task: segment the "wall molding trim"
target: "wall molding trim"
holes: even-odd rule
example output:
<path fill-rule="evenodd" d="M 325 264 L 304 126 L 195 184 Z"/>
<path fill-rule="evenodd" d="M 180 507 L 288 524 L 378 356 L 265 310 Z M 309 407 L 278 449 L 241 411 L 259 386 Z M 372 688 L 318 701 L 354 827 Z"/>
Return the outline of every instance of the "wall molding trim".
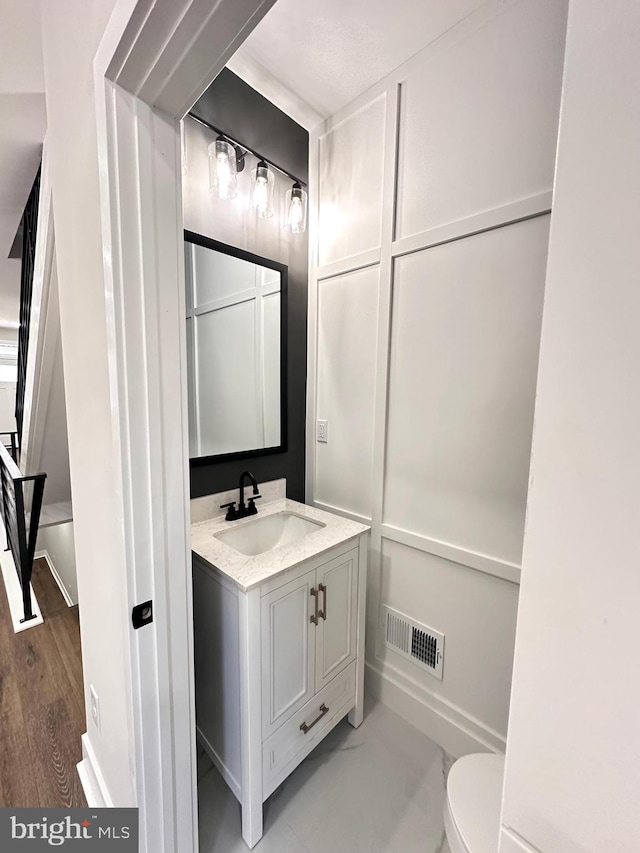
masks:
<path fill-rule="evenodd" d="M 393 240 L 392 253 L 394 258 L 465 238 L 548 214 L 551 212 L 553 190 L 548 191 L 520 200 L 508 203 L 459 220 L 412 235 Z"/>
<path fill-rule="evenodd" d="M 197 740 L 213 763 L 220 774 L 233 792 L 237 800 L 241 803 L 242 795 L 241 785 L 206 737 L 203 733 L 200 727 L 196 725 L 196 732 Z"/>
<path fill-rule="evenodd" d="M 386 663 L 377 660 L 376 664 L 366 661 L 366 682 L 368 692 L 381 701 L 456 758 L 474 752 L 485 752 L 504 753 L 506 746 L 506 739 L 496 732 L 449 703 L 407 678 L 403 673 Z"/>
<path fill-rule="evenodd" d="M 68 591 L 64 585 L 60 576 L 47 550 L 45 549 L 35 553 L 34 559 L 45 559 L 48 565 L 52 575 L 62 594 L 68 607 L 71 607 L 75 605 Z"/>
<path fill-rule="evenodd" d="M 378 248 L 373 249 L 343 258 L 331 263 L 318 267 L 316 276 L 319 281 L 355 272 L 380 263 L 381 257 L 381 250 L 379 246 Z"/>
<path fill-rule="evenodd" d="M 380 526 L 382 538 L 416 549 L 501 579 L 519 585 L 521 570 L 520 565 L 494 557 L 469 550 L 463 547 L 444 542 L 384 523 Z"/>
<path fill-rule="evenodd" d="M 77 764 L 77 769 L 88 806 L 92 808 L 111 808 L 115 806 L 107 787 L 87 732 L 81 736 L 83 760 Z"/>
<path fill-rule="evenodd" d="M 372 522 L 371 518 L 366 516 L 354 513 L 339 507 L 315 500 L 310 503 L 314 507 L 322 510 L 340 515 L 355 522 L 370 526 Z"/>
<path fill-rule="evenodd" d="M 304 128 L 310 130 L 323 123 L 325 117 L 274 76 L 242 46 L 227 63 L 227 67 L 235 74 L 288 115 Z"/>

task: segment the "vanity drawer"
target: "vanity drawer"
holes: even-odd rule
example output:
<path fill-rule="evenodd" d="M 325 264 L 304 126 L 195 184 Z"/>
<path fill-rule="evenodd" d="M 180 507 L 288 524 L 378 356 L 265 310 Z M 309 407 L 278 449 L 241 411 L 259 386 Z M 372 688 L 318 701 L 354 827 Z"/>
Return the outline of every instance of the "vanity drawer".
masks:
<path fill-rule="evenodd" d="M 354 662 L 338 675 L 299 710 L 270 737 L 263 743 L 263 801 L 267 798 L 340 719 L 352 708 L 355 702 L 356 678 L 356 663 Z"/>

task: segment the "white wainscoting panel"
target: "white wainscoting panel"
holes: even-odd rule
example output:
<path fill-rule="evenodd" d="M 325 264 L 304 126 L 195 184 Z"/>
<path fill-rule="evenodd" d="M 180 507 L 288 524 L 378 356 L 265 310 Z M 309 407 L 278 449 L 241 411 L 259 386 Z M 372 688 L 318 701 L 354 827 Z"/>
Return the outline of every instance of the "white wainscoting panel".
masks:
<path fill-rule="evenodd" d="M 384 522 L 447 543 L 515 563 L 521 561 L 548 237 L 549 216 L 540 217 L 400 258 L 396 261 L 393 300 L 384 514 Z"/>
<path fill-rule="evenodd" d="M 423 669 L 384 645 L 382 629 L 378 634 L 377 658 L 384 665 L 403 674 L 425 691 L 464 711 L 465 715 L 495 733 L 506 732 L 515 635 L 519 586 L 390 540 L 382 540 L 381 597 L 385 604 L 445 635 L 443 680 L 439 681 Z"/>
<path fill-rule="evenodd" d="M 373 413 L 375 382 L 375 364 L 379 270 L 377 266 L 321 281 L 318 285 L 318 332 L 317 418 L 328 420 L 328 443 L 316 443 L 316 467 L 315 500 L 367 517 L 371 515 L 373 434 Z"/>
<path fill-rule="evenodd" d="M 383 163 L 384 145 L 385 95 L 375 99 L 323 135 L 319 141 L 319 195 L 318 264 L 323 265 L 379 247 L 381 239 Z"/>
<path fill-rule="evenodd" d="M 318 506 L 371 521 L 370 567 L 367 589 L 367 676 L 369 689 L 454 754 L 505 747 L 547 249 L 568 0 L 489 0 L 310 134 L 310 245 L 309 366 L 307 500 Z M 382 608 L 386 604 L 445 634 L 444 678 L 441 683 L 386 648 L 380 638 Z M 315 442 L 316 419 L 328 420 L 328 444 Z"/>
<path fill-rule="evenodd" d="M 524 0 L 509 7 L 488 25 L 474 30 L 445 51 L 438 52 L 403 81 L 401 94 L 398 195 L 396 238 L 405 237 L 545 191 L 552 185 L 558 120 L 566 8 L 565 0 Z"/>

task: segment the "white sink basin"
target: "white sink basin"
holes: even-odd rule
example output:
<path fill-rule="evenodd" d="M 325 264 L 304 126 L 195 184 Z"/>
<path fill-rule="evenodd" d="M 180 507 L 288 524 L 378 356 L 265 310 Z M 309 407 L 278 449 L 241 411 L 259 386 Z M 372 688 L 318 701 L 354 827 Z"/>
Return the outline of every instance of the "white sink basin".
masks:
<path fill-rule="evenodd" d="M 243 554 L 251 556 L 259 555 L 281 546 L 290 544 L 326 526 L 324 523 L 311 520 L 290 512 L 281 512 L 253 520 L 233 529 L 213 534 L 216 538 Z"/>

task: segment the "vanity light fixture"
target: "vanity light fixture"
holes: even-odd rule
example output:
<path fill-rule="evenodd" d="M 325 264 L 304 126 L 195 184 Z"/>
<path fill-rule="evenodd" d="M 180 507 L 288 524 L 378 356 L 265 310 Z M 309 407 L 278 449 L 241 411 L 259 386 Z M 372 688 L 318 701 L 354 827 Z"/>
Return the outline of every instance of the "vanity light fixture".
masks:
<path fill-rule="evenodd" d="M 216 140 L 208 146 L 209 171 L 209 185 L 211 194 L 222 200 L 234 199 L 238 194 L 237 174 L 244 169 L 246 155 L 251 154 L 258 159 L 257 167 L 251 172 L 250 197 L 250 208 L 258 218 L 272 218 L 274 211 L 275 170 L 295 182 L 286 194 L 284 229 L 293 234 L 303 234 L 306 230 L 308 194 L 302 187 L 306 185 L 294 175 L 264 159 L 260 153 L 237 143 L 219 128 L 189 113 L 190 118 L 217 134 Z M 186 173 L 185 145 L 183 140 L 183 172 Z M 183 125 L 180 132 L 184 134 Z"/>
<path fill-rule="evenodd" d="M 284 229 L 293 234 L 304 233 L 306 228 L 307 204 L 307 193 L 302 188 L 300 183 L 295 181 L 291 189 L 286 192 L 286 217 Z"/>
<path fill-rule="evenodd" d="M 273 214 L 273 196 L 275 177 L 273 172 L 264 160 L 260 160 L 251 175 L 251 208 L 259 218 L 270 218 Z"/>
<path fill-rule="evenodd" d="M 237 194 L 237 172 L 244 168 L 244 157 L 241 151 L 238 157 L 238 149 L 228 140 L 220 134 L 215 141 L 208 146 L 209 167 L 209 180 L 210 192 L 220 199 L 225 200 L 233 199 Z"/>

